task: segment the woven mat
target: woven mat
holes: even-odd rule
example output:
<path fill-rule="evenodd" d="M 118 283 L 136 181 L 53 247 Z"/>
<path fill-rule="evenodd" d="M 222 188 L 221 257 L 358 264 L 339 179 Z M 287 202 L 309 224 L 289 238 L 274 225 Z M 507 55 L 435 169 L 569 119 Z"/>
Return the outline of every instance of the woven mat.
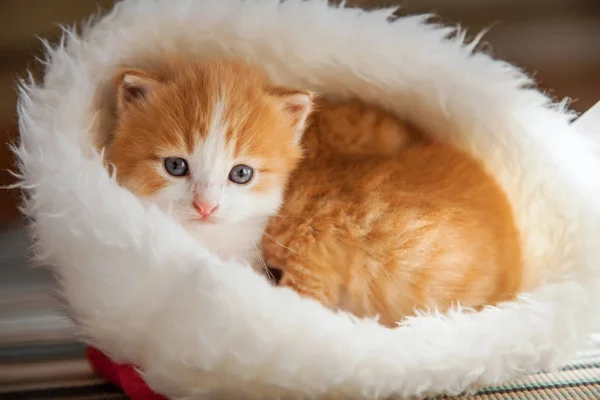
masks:
<path fill-rule="evenodd" d="M 556 400 L 573 399 L 600 400 L 600 346 L 598 341 L 595 348 L 580 353 L 572 362 L 556 371 L 539 373 L 495 387 L 486 388 L 473 395 L 465 395 L 457 397 L 442 397 L 446 400 L 508 400 Z"/>

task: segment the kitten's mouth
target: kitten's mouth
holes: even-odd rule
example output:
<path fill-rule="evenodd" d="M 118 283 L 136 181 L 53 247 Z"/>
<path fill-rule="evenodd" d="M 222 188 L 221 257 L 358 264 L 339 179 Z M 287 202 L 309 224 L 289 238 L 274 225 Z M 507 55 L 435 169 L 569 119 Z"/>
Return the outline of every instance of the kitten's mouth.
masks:
<path fill-rule="evenodd" d="M 216 219 L 212 216 L 205 216 L 197 215 L 193 217 L 192 216 L 191 220 L 196 223 L 203 224 L 211 224 L 216 222 Z"/>

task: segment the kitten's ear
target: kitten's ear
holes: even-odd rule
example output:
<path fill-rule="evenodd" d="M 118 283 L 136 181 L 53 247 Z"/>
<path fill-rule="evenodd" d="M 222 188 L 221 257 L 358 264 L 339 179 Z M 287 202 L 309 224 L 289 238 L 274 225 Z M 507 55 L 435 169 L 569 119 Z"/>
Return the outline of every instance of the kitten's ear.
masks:
<path fill-rule="evenodd" d="M 119 113 L 121 112 L 131 105 L 138 105 L 147 100 L 147 97 L 152 89 L 159 84 L 159 80 L 149 73 L 143 70 L 135 69 L 123 69 L 118 74 L 115 80 L 117 87 L 117 109 Z"/>
<path fill-rule="evenodd" d="M 275 97 L 281 106 L 284 113 L 288 116 L 295 131 L 294 141 L 299 143 L 305 128 L 307 119 L 313 110 L 313 103 L 314 93 L 307 91 L 297 90 L 279 87 L 269 87 L 268 90 L 269 94 Z"/>

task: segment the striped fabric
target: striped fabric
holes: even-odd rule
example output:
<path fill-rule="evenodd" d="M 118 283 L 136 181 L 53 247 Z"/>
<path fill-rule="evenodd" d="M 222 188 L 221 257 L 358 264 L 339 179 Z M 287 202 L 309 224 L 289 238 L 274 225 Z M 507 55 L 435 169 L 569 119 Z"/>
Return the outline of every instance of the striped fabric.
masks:
<path fill-rule="evenodd" d="M 581 353 L 570 363 L 556 371 L 550 372 L 542 372 L 528 376 L 522 379 L 513 381 L 500 386 L 482 389 L 475 394 L 456 397 L 444 397 L 444 399 L 463 400 L 556 400 L 576 399 L 600 400 L 600 341 L 596 341 L 594 348 Z"/>
<path fill-rule="evenodd" d="M 128 398 L 118 389 L 108 384 L 95 375 L 85 357 L 85 346 L 74 339 L 74 326 L 60 311 L 61 307 L 52 294 L 53 279 L 48 270 L 25 268 L 28 241 L 22 229 L 18 226 L 0 233 L 0 399 L 40 400 L 45 399 L 89 399 L 119 400 Z M 600 400 L 600 335 L 594 339 L 591 347 L 578 355 L 574 361 L 557 371 L 540 373 L 498 387 L 482 389 L 476 394 L 457 397 L 442 397 L 446 400 L 503 400 L 507 399 L 530 400 L 559 400 L 575 399 Z"/>

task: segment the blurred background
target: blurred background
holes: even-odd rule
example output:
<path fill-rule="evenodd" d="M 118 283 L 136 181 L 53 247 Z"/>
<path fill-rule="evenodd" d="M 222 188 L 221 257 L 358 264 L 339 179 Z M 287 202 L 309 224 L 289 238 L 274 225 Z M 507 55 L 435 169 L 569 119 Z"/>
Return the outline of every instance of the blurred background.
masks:
<path fill-rule="evenodd" d="M 18 192 L 0 189 L 0 398 L 40 399 L 75 398 L 120 398 L 118 391 L 96 378 L 84 360 L 84 347 L 73 339 L 73 327 L 61 311 L 51 291 L 52 277 L 47 270 L 28 268 L 28 243 L 17 208 Z M 432 12 L 439 15 L 442 22 L 462 25 L 473 35 L 485 28 L 491 28 L 485 39 L 491 46 L 493 55 L 517 64 L 534 76 L 541 88 L 557 99 L 572 98 L 572 109 L 583 112 L 600 99 L 600 0 L 408 0 L 402 1 L 348 0 L 346 5 L 368 8 L 396 5 L 403 5 L 402 14 Z M 14 163 L 6 144 L 16 139 L 17 131 L 15 106 L 16 100 L 15 88 L 17 78 L 34 65 L 34 57 L 40 54 L 41 47 L 38 36 L 55 41 L 60 33 L 59 24 L 70 24 L 84 19 L 96 11 L 109 9 L 114 2 L 109 0 L 0 0 L 0 185 L 12 183 L 11 176 L 5 171 Z"/>

